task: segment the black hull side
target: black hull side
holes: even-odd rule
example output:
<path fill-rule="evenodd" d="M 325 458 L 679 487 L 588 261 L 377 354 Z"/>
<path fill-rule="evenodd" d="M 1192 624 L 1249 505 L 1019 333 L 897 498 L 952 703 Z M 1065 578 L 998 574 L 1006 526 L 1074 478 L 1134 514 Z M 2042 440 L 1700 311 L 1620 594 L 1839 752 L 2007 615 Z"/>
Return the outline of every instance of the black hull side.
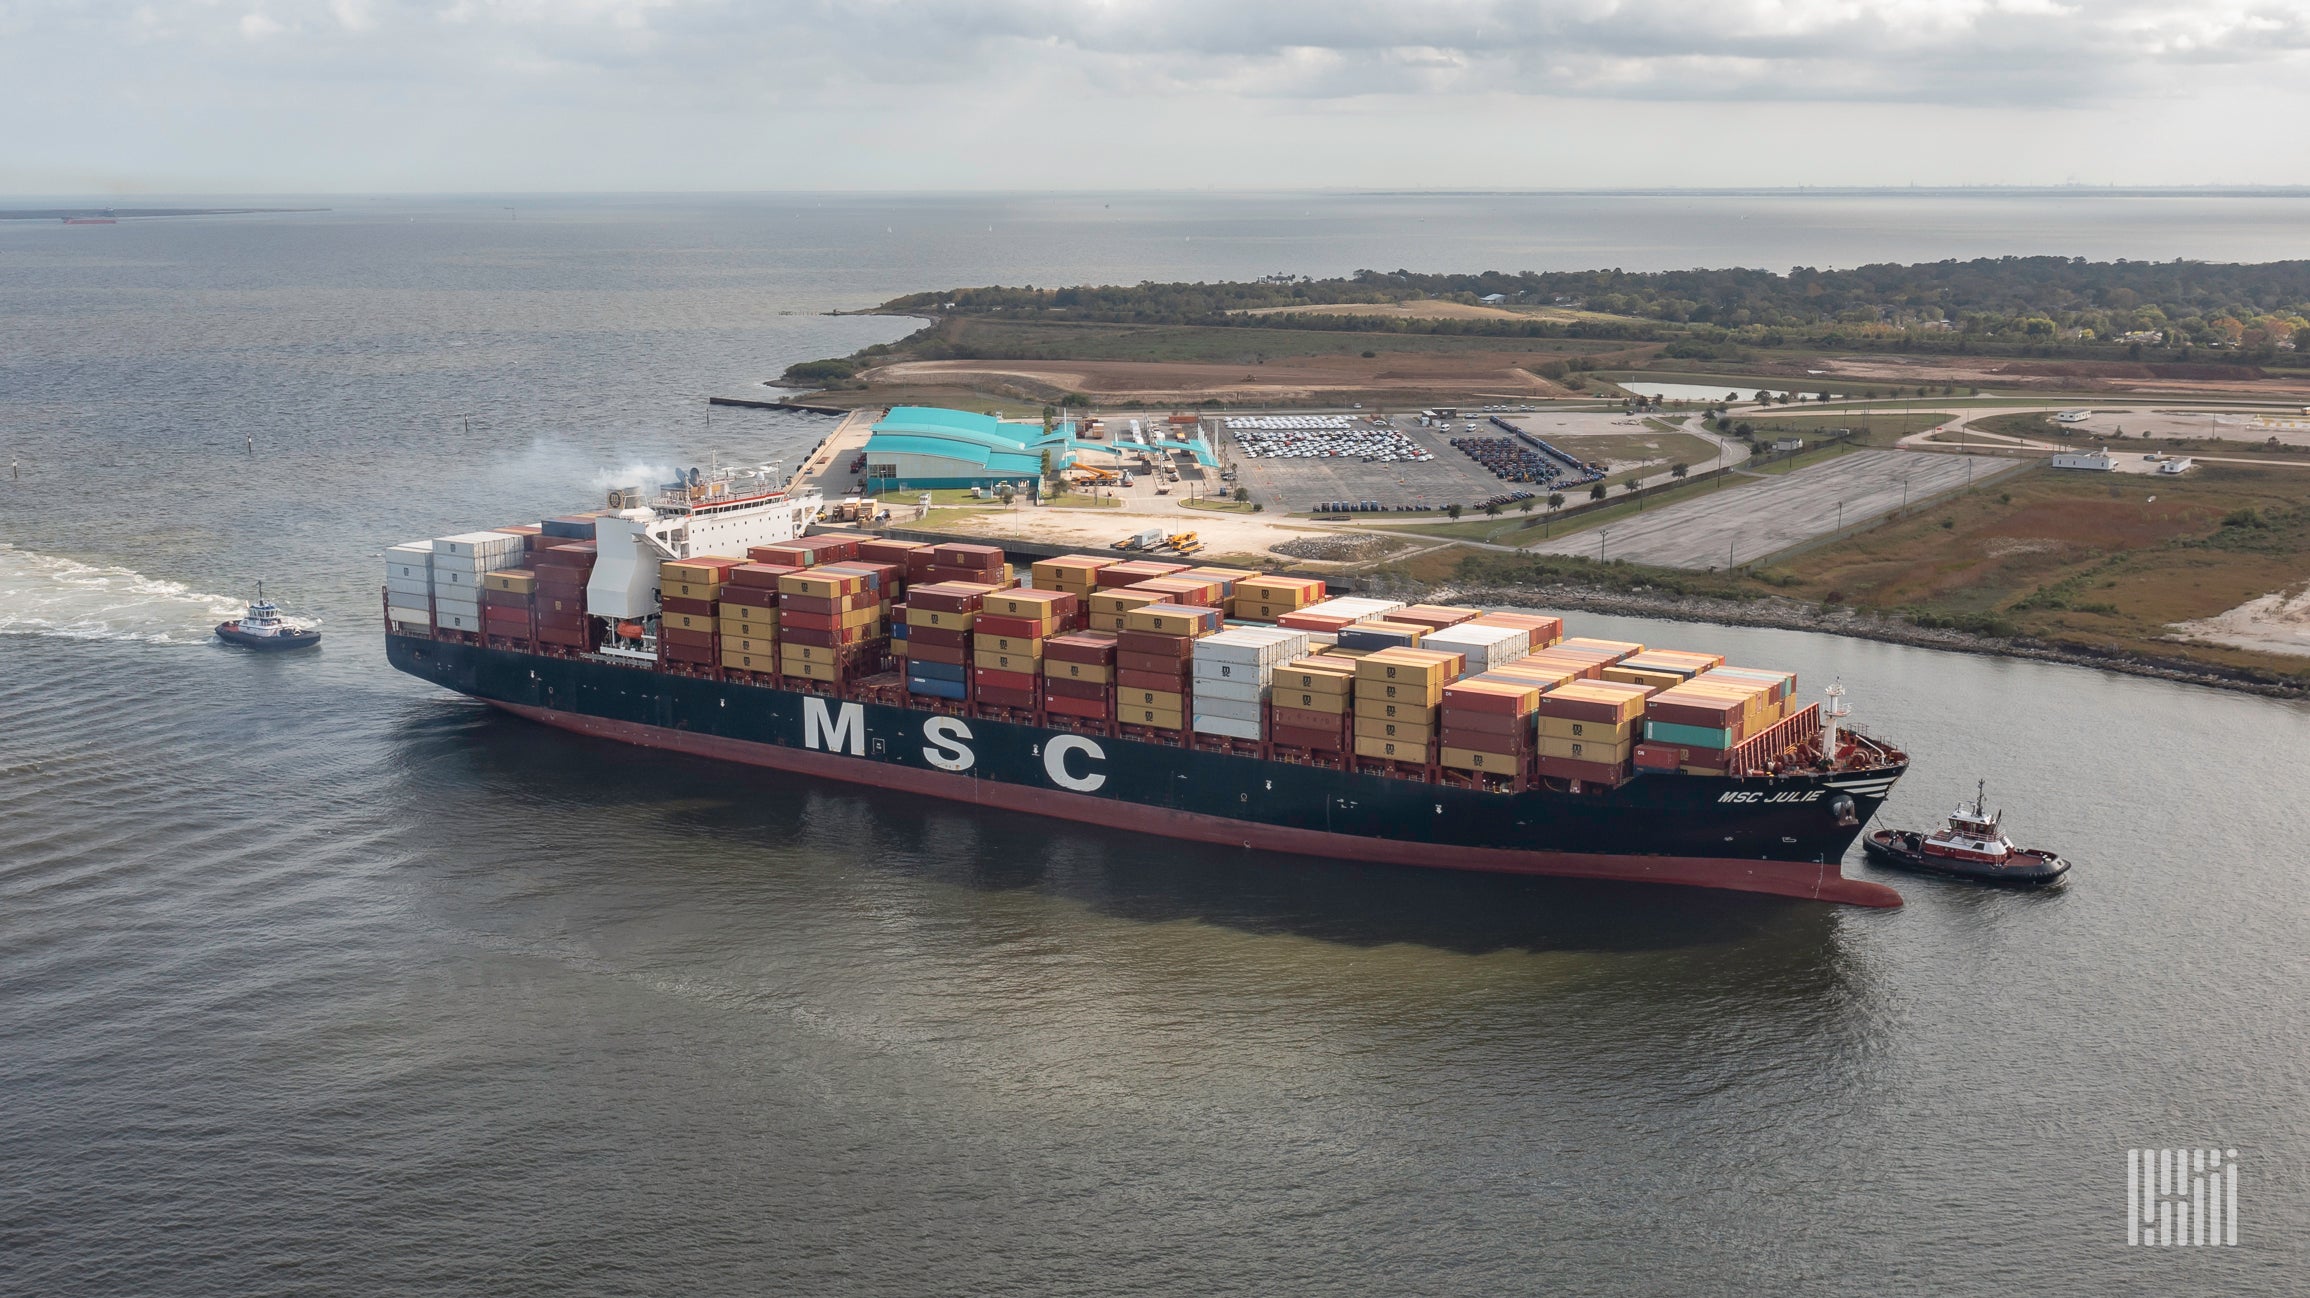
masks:
<path fill-rule="evenodd" d="M 634 742 L 951 798 L 1197 839 L 1411 864 L 1691 883 L 1883 905 L 1899 904 L 1883 885 L 1841 878 L 1836 867 L 1902 769 L 1744 779 L 1646 774 L 1612 790 L 1496 793 L 1102 736 L 1087 750 L 1072 732 L 473 645 L 388 635 L 388 659 L 401 671 L 548 723 Z M 1832 805 L 1850 797 L 1855 825 L 1841 825 Z"/>

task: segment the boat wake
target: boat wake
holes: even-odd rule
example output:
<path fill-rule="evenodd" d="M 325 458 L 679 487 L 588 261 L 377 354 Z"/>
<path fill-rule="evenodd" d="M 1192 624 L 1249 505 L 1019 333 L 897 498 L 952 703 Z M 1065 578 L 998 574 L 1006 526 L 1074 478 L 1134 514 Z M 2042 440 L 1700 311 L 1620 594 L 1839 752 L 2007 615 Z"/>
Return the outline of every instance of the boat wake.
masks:
<path fill-rule="evenodd" d="M 242 605 L 231 597 L 195 591 L 181 583 L 148 577 L 128 569 L 39 554 L 0 542 L 0 635 L 45 635 L 76 639 L 126 641 L 160 644 L 189 644 L 210 641 L 218 622 L 242 613 Z"/>

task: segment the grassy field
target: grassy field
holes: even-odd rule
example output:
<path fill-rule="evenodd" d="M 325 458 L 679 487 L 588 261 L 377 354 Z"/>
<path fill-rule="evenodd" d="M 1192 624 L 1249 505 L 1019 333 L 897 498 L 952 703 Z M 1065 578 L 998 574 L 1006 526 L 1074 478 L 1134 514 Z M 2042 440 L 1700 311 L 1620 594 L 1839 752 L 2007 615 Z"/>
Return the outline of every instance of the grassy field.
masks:
<path fill-rule="evenodd" d="M 1744 417 L 1736 416 L 1736 422 L 1748 422 L 1759 437 L 1800 436 L 1810 439 L 1824 437 L 1835 428 L 1851 428 L 1856 445 L 1890 447 L 1901 437 L 1935 428 L 1954 417 L 1946 410 L 1908 412 L 1878 409 L 1845 411 L 1811 415 L 1758 414 Z"/>
<path fill-rule="evenodd" d="M 1647 433 L 1592 436 L 1563 436 L 1557 441 L 1564 449 L 1592 461 L 1640 461 L 1658 463 L 1683 462 L 1696 467 L 1712 462 L 1719 454 L 1718 447 L 1705 439 L 1670 428 L 1657 428 Z"/>
<path fill-rule="evenodd" d="M 1912 516 L 1813 551 L 1760 576 L 1766 589 L 1823 603 L 1906 611 L 1926 624 L 1943 623 L 2101 649 L 2140 650 L 2233 667 L 2250 666 L 2287 674 L 2310 674 L 2310 662 L 2243 650 L 2177 645 L 2167 640 L 2169 623 L 2213 616 L 2263 594 L 2298 584 L 2310 565 L 2310 480 L 2295 469 L 2208 465 L 2187 478 L 2161 480 L 2036 472 L 1926 507 Z"/>
<path fill-rule="evenodd" d="M 1183 500 L 1179 502 L 1183 507 L 1200 510 L 1249 514 L 1254 512 L 1252 503 L 1206 497 Z"/>
<path fill-rule="evenodd" d="M 1120 508 L 1122 503 L 1119 499 L 1109 496 L 1098 496 L 1077 492 L 1062 492 L 1043 496 L 1045 506 L 1069 508 Z"/>

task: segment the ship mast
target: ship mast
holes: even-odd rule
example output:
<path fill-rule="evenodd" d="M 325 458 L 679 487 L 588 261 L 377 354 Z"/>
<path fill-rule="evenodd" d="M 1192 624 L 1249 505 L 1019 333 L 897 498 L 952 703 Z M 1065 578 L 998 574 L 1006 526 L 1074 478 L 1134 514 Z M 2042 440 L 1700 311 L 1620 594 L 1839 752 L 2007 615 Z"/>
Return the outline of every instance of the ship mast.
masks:
<path fill-rule="evenodd" d="M 1839 677 L 1824 691 L 1827 701 L 1822 710 L 1822 754 L 1824 762 L 1833 767 L 1836 763 L 1839 746 L 1840 721 L 1850 715 L 1850 707 L 1844 700 L 1846 692 Z"/>

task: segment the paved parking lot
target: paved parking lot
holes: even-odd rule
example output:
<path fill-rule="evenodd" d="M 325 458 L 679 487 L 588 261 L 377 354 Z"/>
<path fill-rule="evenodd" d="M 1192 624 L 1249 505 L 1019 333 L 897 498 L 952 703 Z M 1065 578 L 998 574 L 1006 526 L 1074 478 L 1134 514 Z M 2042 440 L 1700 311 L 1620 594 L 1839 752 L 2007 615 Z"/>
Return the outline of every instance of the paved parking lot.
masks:
<path fill-rule="evenodd" d="M 1450 444 L 1450 437 L 1463 435 L 1455 424 L 1453 431 L 1419 428 L 1412 418 L 1394 420 L 1395 428 L 1437 457 L 1428 463 L 1366 463 L 1358 459 L 1251 459 L 1240 457 L 1229 434 L 1222 432 L 1223 454 L 1238 467 L 1239 481 L 1272 512 L 1308 511 L 1325 502 L 1375 500 L 1385 505 L 1409 504 L 1424 508 L 1439 508 L 1455 503 L 1470 505 L 1520 487 L 1500 480 Z M 1495 430 L 1486 431 L 1479 420 L 1479 435 L 1501 435 Z"/>
<path fill-rule="evenodd" d="M 1754 561 L 1838 529 L 1840 518 L 1846 528 L 1900 508 L 1905 498 L 1912 505 L 1942 493 L 1978 483 L 2023 465 L 2011 459 L 1864 449 L 1785 475 L 1775 475 L 1736 486 L 1728 479 L 1723 489 L 1621 519 L 1603 529 L 1592 529 L 1525 547 L 1536 552 L 1580 554 L 1672 567 L 1704 569 Z"/>

